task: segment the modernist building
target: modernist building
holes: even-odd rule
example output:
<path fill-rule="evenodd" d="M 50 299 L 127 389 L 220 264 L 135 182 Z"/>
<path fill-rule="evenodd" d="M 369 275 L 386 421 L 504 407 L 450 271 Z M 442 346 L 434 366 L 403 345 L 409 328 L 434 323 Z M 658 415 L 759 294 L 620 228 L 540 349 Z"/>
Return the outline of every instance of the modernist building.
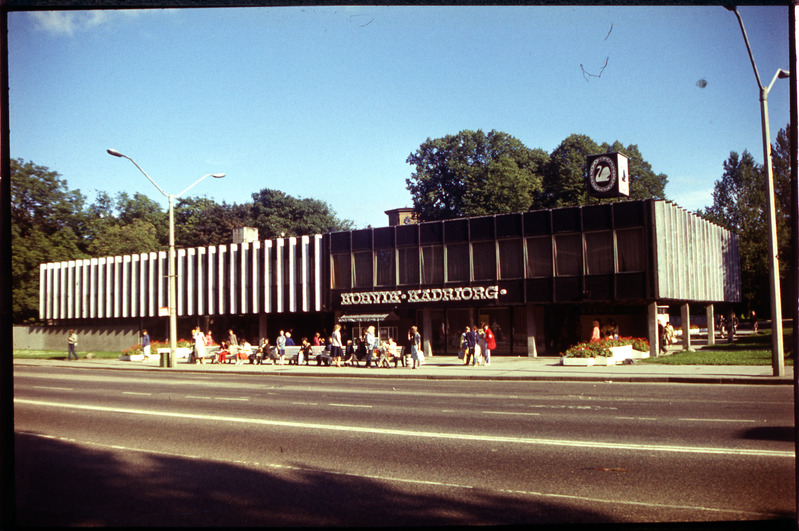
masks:
<path fill-rule="evenodd" d="M 253 340 L 262 335 L 274 339 L 280 329 L 293 329 L 296 336 L 328 331 L 339 321 L 353 337 L 367 324 L 378 324 L 383 337 L 390 335 L 402 343 L 411 324 L 419 326 L 428 355 L 456 354 L 464 326 L 488 322 L 499 338 L 497 354 L 530 355 L 556 355 L 570 345 L 589 338 L 592 320 L 616 320 L 622 336 L 648 337 L 654 352 L 657 347 L 657 308 L 667 306 L 687 317 L 689 305 L 712 316 L 714 305 L 726 309 L 741 299 L 737 236 L 664 200 L 645 200 L 420 223 L 408 223 L 350 231 L 177 250 L 177 311 L 180 334 L 185 337 L 195 324 L 222 333 L 231 328 Z M 105 322 L 166 332 L 167 308 L 167 255 L 162 252 L 43 264 L 40 271 L 40 315 L 48 324 L 75 327 Z"/>

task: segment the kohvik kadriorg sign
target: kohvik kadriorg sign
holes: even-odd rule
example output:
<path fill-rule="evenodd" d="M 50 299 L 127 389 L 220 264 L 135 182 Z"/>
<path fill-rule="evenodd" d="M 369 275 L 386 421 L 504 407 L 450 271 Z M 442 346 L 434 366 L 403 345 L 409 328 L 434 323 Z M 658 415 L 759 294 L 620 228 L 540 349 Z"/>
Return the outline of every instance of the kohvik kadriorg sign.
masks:
<path fill-rule="evenodd" d="M 494 286 L 486 286 L 420 289 L 380 291 L 353 293 L 341 293 L 341 305 L 386 304 L 419 303 L 460 301 L 498 300 L 500 296 L 506 294 L 507 290 Z"/>

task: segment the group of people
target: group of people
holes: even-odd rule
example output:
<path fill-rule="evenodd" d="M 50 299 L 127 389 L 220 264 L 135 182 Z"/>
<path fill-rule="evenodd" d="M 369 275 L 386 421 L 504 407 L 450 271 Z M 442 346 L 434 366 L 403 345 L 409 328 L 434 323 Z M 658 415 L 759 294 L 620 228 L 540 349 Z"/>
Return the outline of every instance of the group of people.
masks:
<path fill-rule="evenodd" d="M 461 338 L 461 347 L 458 358 L 464 360 L 464 365 L 483 365 L 490 365 L 490 355 L 492 350 L 496 349 L 496 339 L 494 334 L 486 323 L 482 323 L 479 327 L 466 326 Z"/>
<path fill-rule="evenodd" d="M 407 355 L 399 355 L 398 345 L 391 336 L 382 342 L 377 336 L 374 325 L 367 327 L 362 337 L 342 341 L 341 324 L 336 324 L 330 336 L 325 340 L 318 331 L 310 341 L 306 336 L 302 338 L 300 345 L 296 345 L 289 331 L 280 330 L 273 346 L 267 337 L 261 338 L 256 346 L 251 345 L 246 339 L 239 340 L 233 330 L 229 330 L 227 339 L 222 341 L 210 363 L 223 363 L 234 360 L 236 365 L 249 361 L 250 364 L 267 364 L 284 365 L 289 363 L 304 364 L 316 353 L 317 364 L 340 367 L 346 365 L 358 366 L 361 360 L 368 367 L 387 367 L 391 363 L 418 368 L 424 363 L 424 358 L 420 335 L 416 326 L 412 326 L 408 332 Z M 203 334 L 198 326 L 192 330 L 193 349 L 189 363 L 206 364 L 206 347 L 215 345 L 211 333 Z M 287 359 L 287 347 L 300 346 L 295 358 L 293 353 Z M 143 335 L 143 346 L 145 341 L 149 344 L 149 337 L 144 330 Z"/>
<path fill-rule="evenodd" d="M 594 320 L 592 324 L 592 332 L 590 340 L 592 343 L 601 341 L 604 339 L 619 339 L 619 330 L 615 320 L 609 319 L 607 323 L 603 326 L 600 320 Z"/>

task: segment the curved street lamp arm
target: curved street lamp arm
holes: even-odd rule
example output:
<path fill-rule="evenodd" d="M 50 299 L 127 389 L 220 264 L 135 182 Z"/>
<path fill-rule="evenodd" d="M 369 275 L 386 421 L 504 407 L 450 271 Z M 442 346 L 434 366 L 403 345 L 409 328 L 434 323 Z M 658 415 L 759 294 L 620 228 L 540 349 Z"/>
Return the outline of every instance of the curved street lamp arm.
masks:
<path fill-rule="evenodd" d="M 146 172 L 131 158 L 123 154 L 116 150 L 111 149 L 107 149 L 107 151 L 110 155 L 126 159 L 132 162 L 139 170 L 158 190 L 158 191 L 168 198 L 169 196 Z"/>
<path fill-rule="evenodd" d="M 732 7 L 730 10 L 734 12 L 738 20 L 742 33 L 749 56 L 756 78 L 758 88 L 762 91 L 764 87 L 761 82 L 757 67 L 751 49 L 747 34 L 744 25 L 742 18 L 736 7 Z"/>
<path fill-rule="evenodd" d="M 185 193 L 195 186 L 208 177 L 222 178 L 226 174 L 206 174 L 193 183 L 182 191 L 173 197 L 181 197 Z"/>

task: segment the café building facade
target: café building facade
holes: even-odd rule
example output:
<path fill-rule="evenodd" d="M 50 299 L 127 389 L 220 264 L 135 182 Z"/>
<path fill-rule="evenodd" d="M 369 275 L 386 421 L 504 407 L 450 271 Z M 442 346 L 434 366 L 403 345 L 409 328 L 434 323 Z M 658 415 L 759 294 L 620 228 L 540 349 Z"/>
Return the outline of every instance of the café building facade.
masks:
<path fill-rule="evenodd" d="M 419 327 L 427 355 L 456 355 L 464 327 L 488 323 L 498 338 L 497 355 L 557 355 L 571 345 L 590 338 L 592 320 L 615 321 L 622 336 L 648 337 L 652 354 L 658 353 L 657 314 L 678 312 L 687 323 L 691 312 L 705 314 L 712 324 L 714 311 L 728 311 L 740 298 L 740 277 L 737 236 L 665 200 L 631 201 L 419 223 L 404 208 L 389 212 L 390 226 L 271 240 L 235 236 L 233 244 L 177 250 L 177 308 L 179 335 L 186 338 L 194 325 L 213 330 L 216 338 L 232 329 L 252 342 L 263 336 L 273 341 L 279 330 L 294 330 L 294 337 L 329 333 L 335 323 L 341 323 L 348 337 L 358 337 L 367 325 L 375 325 L 384 339 L 390 336 L 402 345 L 412 324 Z M 42 264 L 40 268 L 40 316 L 50 327 L 87 329 L 99 325 L 149 330 L 152 337 L 167 337 L 167 253 L 159 252 Z"/>

